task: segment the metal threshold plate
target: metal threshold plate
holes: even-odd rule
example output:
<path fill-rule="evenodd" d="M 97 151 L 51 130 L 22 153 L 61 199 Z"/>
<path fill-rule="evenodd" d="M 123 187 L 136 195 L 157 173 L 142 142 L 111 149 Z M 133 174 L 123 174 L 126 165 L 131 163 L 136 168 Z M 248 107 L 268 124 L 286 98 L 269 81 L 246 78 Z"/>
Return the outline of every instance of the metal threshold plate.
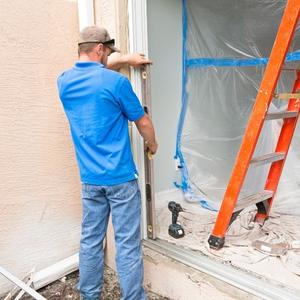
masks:
<path fill-rule="evenodd" d="M 186 265 L 202 272 L 210 275 L 229 284 L 249 293 L 262 298 L 262 299 L 275 300 L 288 300 L 286 299 L 300 300 L 300 291 L 288 288 L 279 283 L 271 283 L 264 278 L 260 278 L 245 272 L 246 271 L 239 270 L 229 265 L 221 263 L 206 256 L 191 250 L 187 250 L 162 240 L 157 239 L 155 240 L 144 240 L 143 242 L 144 246 Z"/>

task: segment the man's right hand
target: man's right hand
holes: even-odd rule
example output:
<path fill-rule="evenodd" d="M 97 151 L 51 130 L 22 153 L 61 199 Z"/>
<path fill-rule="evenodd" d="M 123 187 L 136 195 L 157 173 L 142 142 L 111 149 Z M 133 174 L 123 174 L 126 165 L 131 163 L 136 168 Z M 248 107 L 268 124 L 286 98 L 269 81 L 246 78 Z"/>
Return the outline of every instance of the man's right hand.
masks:
<path fill-rule="evenodd" d="M 153 155 L 157 152 L 158 146 L 157 142 L 156 141 L 151 143 L 150 143 L 147 141 L 145 141 L 146 148 L 146 152 L 151 154 Z"/>
<path fill-rule="evenodd" d="M 140 53 L 134 53 L 130 54 L 126 54 L 124 55 L 124 59 L 125 59 L 129 66 L 136 67 L 140 67 L 146 64 L 152 64 L 152 61 L 147 58 L 144 54 Z"/>

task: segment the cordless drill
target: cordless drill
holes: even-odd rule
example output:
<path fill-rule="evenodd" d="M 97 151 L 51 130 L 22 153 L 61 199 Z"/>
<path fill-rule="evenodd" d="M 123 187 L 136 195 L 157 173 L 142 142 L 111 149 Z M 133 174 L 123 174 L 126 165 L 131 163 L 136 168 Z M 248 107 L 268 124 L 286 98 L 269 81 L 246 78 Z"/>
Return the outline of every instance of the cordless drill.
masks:
<path fill-rule="evenodd" d="M 181 225 L 177 223 L 178 215 L 179 217 L 179 212 L 182 212 L 183 210 L 180 204 L 173 201 L 170 201 L 168 205 L 168 209 L 171 211 L 172 215 L 172 223 L 169 227 L 169 229 L 168 231 L 170 236 L 177 239 L 183 237 L 185 233 Z"/>

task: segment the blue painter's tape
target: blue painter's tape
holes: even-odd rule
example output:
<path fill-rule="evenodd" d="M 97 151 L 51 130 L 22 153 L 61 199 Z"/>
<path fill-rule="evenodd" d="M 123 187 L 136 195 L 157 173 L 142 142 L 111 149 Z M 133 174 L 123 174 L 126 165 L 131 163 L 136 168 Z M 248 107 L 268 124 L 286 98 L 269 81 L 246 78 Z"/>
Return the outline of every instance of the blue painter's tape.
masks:
<path fill-rule="evenodd" d="M 204 199 L 200 199 L 199 202 L 202 207 L 209 210 L 213 211 L 217 211 L 219 210 L 215 208 L 208 204 L 208 202 Z"/>
<path fill-rule="evenodd" d="M 177 131 L 176 150 L 175 159 L 179 159 L 180 164 L 181 168 L 181 184 L 178 183 L 179 186 L 181 186 L 182 190 L 185 191 L 189 190 L 188 177 L 188 171 L 186 167 L 184 159 L 182 154 L 180 144 L 181 146 L 181 139 L 184 122 L 187 106 L 187 95 L 186 91 L 187 73 L 186 75 L 187 69 L 186 65 L 187 59 L 187 52 L 186 48 L 187 34 L 187 11 L 186 0 L 182 0 L 182 12 L 183 10 L 182 17 L 183 31 L 182 60 L 182 106 L 179 119 Z"/>
<path fill-rule="evenodd" d="M 269 59 L 267 58 L 255 58 L 251 59 L 237 58 L 194 58 L 190 59 L 187 59 L 186 63 L 186 67 L 188 68 L 192 68 L 215 67 L 246 67 L 259 66 L 263 66 L 267 64 Z M 300 51 L 289 53 L 288 53 L 285 61 L 288 62 L 299 61 L 300 59 Z"/>
<path fill-rule="evenodd" d="M 194 59 L 188 59 L 186 64 L 187 68 L 216 67 L 240 67 L 255 66 L 259 66 L 266 65 L 268 61 L 268 59 L 267 58 L 247 59 L 240 59 L 218 58 L 196 58 Z"/>
<path fill-rule="evenodd" d="M 288 62 L 299 61 L 300 59 L 300 51 L 295 51 L 297 52 L 292 52 L 287 54 L 286 58 L 286 62 Z"/>

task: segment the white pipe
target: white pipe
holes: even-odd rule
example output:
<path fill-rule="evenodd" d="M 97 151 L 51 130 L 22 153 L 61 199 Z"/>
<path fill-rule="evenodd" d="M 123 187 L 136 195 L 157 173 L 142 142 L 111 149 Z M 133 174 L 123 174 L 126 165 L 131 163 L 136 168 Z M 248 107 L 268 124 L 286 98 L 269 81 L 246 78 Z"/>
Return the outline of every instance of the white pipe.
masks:
<path fill-rule="evenodd" d="M 94 15 L 94 0 L 78 0 L 77 5 L 78 3 L 78 14 L 79 26 L 79 30 L 81 30 L 84 28 L 95 24 Z"/>
<path fill-rule="evenodd" d="M 36 290 L 41 288 L 47 285 L 64 276 L 73 272 L 78 269 L 79 260 L 78 255 L 79 254 L 74 254 L 76 255 L 71 256 L 40 271 L 34 274 L 33 275 L 33 286 Z"/>

